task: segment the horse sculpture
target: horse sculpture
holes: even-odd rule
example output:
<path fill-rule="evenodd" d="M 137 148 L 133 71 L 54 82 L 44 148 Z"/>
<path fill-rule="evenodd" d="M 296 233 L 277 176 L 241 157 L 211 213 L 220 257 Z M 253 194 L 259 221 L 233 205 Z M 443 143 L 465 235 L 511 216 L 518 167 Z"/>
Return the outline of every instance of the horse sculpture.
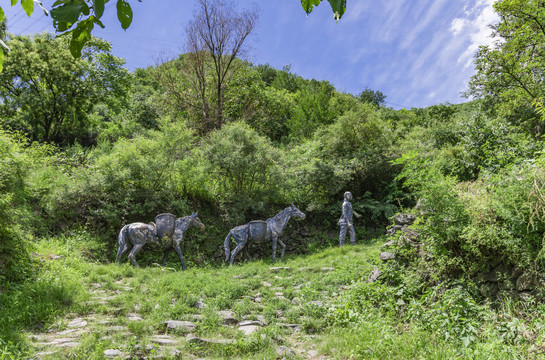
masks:
<path fill-rule="evenodd" d="M 138 222 L 126 225 L 121 229 L 118 238 L 118 242 L 119 248 L 117 254 L 116 260 L 119 264 L 124 253 L 129 249 L 129 244 L 134 245 L 128 256 L 130 261 L 134 266 L 139 267 L 135 257 L 145 244 L 150 244 L 161 248 L 164 252 L 162 264 L 164 266 L 170 251 L 175 250 L 179 258 L 182 265 L 182 269 L 186 271 L 186 266 L 180 245 L 183 239 L 185 233 L 190 227 L 196 226 L 203 230 L 205 227 L 198 217 L 197 212 L 189 216 L 182 217 L 177 219 L 171 214 L 161 214 L 156 217 L 156 224 L 152 223 L 148 224 Z"/>
<path fill-rule="evenodd" d="M 226 261 L 229 261 L 232 266 L 235 257 L 249 241 L 259 243 L 268 241 L 272 241 L 272 260 L 276 260 L 277 241 L 282 248 L 281 257 L 284 256 L 286 246 L 278 237 L 285 227 L 291 217 L 305 219 L 306 215 L 293 205 L 283 210 L 273 217 L 263 221 L 252 221 L 247 224 L 238 226 L 232 229 L 228 234 L 224 242 L 224 246 L 226 257 Z M 236 246 L 231 253 L 229 244 L 232 236 L 236 242 Z"/>

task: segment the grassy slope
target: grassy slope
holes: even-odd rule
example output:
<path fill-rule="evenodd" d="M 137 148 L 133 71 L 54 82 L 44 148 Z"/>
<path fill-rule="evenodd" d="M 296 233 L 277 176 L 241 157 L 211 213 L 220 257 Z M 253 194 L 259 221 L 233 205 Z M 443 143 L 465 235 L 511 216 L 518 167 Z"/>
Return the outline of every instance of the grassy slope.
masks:
<path fill-rule="evenodd" d="M 378 258 L 379 243 L 328 249 L 308 256 L 287 257 L 276 264 L 264 259 L 232 266 L 193 268 L 183 272 L 169 268 L 152 267 L 137 269 L 127 264 L 103 264 L 88 261 L 81 255 L 88 245 L 68 239 L 41 242 L 39 251 L 43 268 L 41 277 L 37 281 L 2 295 L 0 314 L 5 320 L 9 313 L 12 319 L 3 322 L 0 331 L 12 344 L 0 346 L 0 360 L 22 351 L 32 356 L 47 352 L 40 357 L 54 359 L 69 358 L 102 359 L 106 349 L 118 349 L 124 354 L 136 357 L 147 355 L 163 355 L 168 358 L 177 351 L 184 358 L 296 358 L 331 358 L 408 359 L 499 358 L 524 358 L 526 347 L 507 347 L 496 337 L 480 339 L 467 349 L 458 343 L 446 340 L 416 325 L 400 322 L 395 313 L 386 312 L 375 306 L 364 307 L 364 312 L 351 313 L 351 303 L 363 289 L 373 292 L 373 285 L 363 284 Z M 223 325 L 221 311 L 231 310 L 237 320 L 257 320 L 264 324 L 256 333 L 245 335 L 235 326 Z M 188 320 L 197 325 L 196 329 L 167 331 L 164 326 L 165 320 Z M 50 345 L 54 340 L 73 336 L 76 347 L 61 347 Z M 225 341 L 223 343 L 193 343 L 185 341 L 192 335 L 205 339 Z M 158 347 L 157 335 L 168 335 L 173 344 Z M 86 321 L 87 325 L 79 329 L 71 327 L 73 319 Z M 285 324 L 297 324 L 299 331 L 294 331 Z M 138 315 L 142 320 L 130 321 L 131 315 Z M 61 259 L 52 259 L 55 255 L 64 255 Z"/>

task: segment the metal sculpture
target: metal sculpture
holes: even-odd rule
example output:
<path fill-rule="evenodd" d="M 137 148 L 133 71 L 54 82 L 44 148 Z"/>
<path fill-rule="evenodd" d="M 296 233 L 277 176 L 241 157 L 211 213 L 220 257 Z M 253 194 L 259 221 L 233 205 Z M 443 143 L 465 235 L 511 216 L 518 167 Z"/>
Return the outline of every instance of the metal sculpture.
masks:
<path fill-rule="evenodd" d="M 352 200 L 352 193 L 348 191 L 344 193 L 344 201 L 342 207 L 342 214 L 337 224 L 340 226 L 340 232 L 339 236 L 340 246 L 343 246 L 345 237 L 348 229 L 350 240 L 351 245 L 355 245 L 355 232 L 353 224 L 353 209 L 350 200 Z"/>
<path fill-rule="evenodd" d="M 281 257 L 284 256 L 286 246 L 278 237 L 283 231 L 291 217 L 304 219 L 307 216 L 293 205 L 283 210 L 273 217 L 263 221 L 252 221 L 247 224 L 238 226 L 232 229 L 228 234 L 224 242 L 224 247 L 227 261 L 232 265 L 235 257 L 249 241 L 258 243 L 272 241 L 272 260 L 276 260 L 277 241 L 282 248 Z M 236 246 L 232 252 L 230 250 L 230 240 L 232 236 L 236 242 Z"/>
<path fill-rule="evenodd" d="M 128 257 L 131 263 L 137 267 L 139 266 L 136 260 L 136 256 L 145 244 L 149 244 L 162 249 L 164 253 L 162 264 L 164 266 L 170 252 L 174 250 L 177 254 L 182 265 L 182 269 L 186 270 L 185 262 L 180 245 L 184 237 L 185 232 L 191 227 L 194 226 L 204 229 L 205 227 L 198 217 L 198 212 L 191 215 L 176 219 L 175 215 L 171 214 L 161 214 L 156 217 L 156 223 L 147 224 L 138 222 L 126 225 L 121 229 L 118 238 L 118 250 L 116 260 L 119 264 L 124 253 L 128 251 L 130 245 L 133 245 Z"/>

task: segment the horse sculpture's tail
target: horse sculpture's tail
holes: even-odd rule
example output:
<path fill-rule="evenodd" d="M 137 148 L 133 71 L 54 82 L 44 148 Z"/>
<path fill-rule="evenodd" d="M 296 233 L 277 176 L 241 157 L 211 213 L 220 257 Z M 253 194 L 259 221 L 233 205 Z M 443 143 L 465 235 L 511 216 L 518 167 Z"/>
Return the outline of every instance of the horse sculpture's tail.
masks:
<path fill-rule="evenodd" d="M 121 230 L 118 236 L 118 247 L 119 245 L 117 256 L 115 261 L 119 263 L 121 261 L 121 257 L 126 251 L 128 247 L 127 238 L 127 230 L 129 226 L 130 225 L 125 225 Z"/>
<path fill-rule="evenodd" d="M 225 239 L 224 243 L 224 247 L 226 256 L 226 261 L 229 261 L 230 257 L 230 247 L 229 242 L 230 244 L 230 238 L 232 234 L 231 234 L 232 232 L 230 231 Z"/>

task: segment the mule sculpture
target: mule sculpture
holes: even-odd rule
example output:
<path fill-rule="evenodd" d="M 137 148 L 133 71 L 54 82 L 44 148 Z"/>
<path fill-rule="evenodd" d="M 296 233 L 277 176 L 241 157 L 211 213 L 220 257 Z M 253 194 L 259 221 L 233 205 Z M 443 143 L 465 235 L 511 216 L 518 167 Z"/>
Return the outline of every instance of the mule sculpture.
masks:
<path fill-rule="evenodd" d="M 284 229 L 291 217 L 304 219 L 307 216 L 293 205 L 283 210 L 275 216 L 264 221 L 252 221 L 247 224 L 238 226 L 232 229 L 228 234 L 224 242 L 224 246 L 226 257 L 226 261 L 229 261 L 232 266 L 235 257 L 249 241 L 259 243 L 272 241 L 272 260 L 276 260 L 277 241 L 282 248 L 281 257 L 284 256 L 286 246 L 278 237 Z M 230 240 L 232 236 L 236 242 L 236 246 L 232 252 L 230 250 Z"/>
<path fill-rule="evenodd" d="M 164 252 L 162 264 L 164 266 L 170 251 L 175 250 L 179 258 L 182 265 L 182 269 L 186 271 L 186 266 L 180 245 L 184 237 L 185 232 L 194 225 L 203 230 L 205 227 L 198 217 L 197 212 L 189 216 L 178 218 L 171 214 L 161 214 L 156 217 L 156 224 L 152 223 L 148 224 L 138 222 L 126 225 L 121 229 L 118 238 L 118 250 L 116 260 L 119 264 L 124 253 L 129 249 L 129 245 L 133 246 L 128 256 L 129 260 L 134 266 L 139 267 L 135 257 L 145 244 L 150 244 L 161 248 Z"/>

